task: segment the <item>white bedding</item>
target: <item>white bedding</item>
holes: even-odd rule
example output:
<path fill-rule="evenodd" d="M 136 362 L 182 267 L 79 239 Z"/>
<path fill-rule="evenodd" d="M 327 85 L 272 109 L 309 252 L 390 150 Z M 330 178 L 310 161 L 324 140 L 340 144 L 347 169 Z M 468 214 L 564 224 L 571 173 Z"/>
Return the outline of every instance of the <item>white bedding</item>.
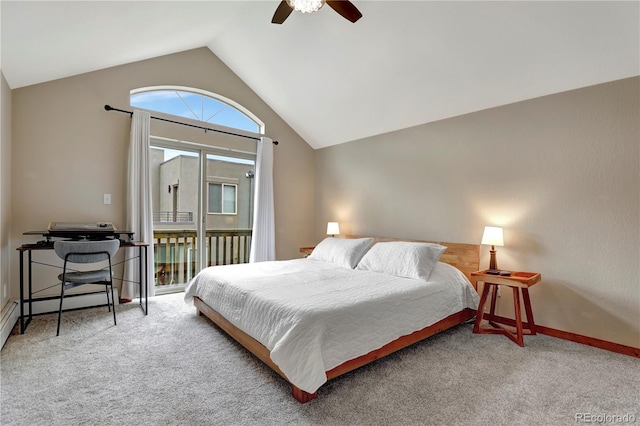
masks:
<path fill-rule="evenodd" d="M 185 301 L 192 304 L 193 296 L 197 296 L 236 326 L 257 340 L 270 350 L 272 360 L 295 386 L 312 394 L 327 380 L 325 372 L 347 361 L 372 351 L 400 337 L 421 329 L 467 307 L 477 309 L 478 296 L 466 277 L 457 268 L 439 262 L 427 281 L 399 277 L 376 272 L 355 270 L 312 259 L 290 260 L 210 267 L 203 270 L 190 282 L 186 290 Z"/>

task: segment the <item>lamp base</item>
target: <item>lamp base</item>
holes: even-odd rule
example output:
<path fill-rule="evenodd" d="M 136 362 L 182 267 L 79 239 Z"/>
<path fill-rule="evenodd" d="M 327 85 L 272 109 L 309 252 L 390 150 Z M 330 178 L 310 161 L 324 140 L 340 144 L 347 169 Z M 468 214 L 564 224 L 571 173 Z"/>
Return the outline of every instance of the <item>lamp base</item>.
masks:
<path fill-rule="evenodd" d="M 495 246 L 491 246 L 490 255 L 489 271 L 496 271 L 496 275 L 499 272 L 497 264 Z"/>
<path fill-rule="evenodd" d="M 494 269 L 488 269 L 486 272 L 486 274 L 494 275 L 498 275 L 500 274 L 500 270 Z"/>

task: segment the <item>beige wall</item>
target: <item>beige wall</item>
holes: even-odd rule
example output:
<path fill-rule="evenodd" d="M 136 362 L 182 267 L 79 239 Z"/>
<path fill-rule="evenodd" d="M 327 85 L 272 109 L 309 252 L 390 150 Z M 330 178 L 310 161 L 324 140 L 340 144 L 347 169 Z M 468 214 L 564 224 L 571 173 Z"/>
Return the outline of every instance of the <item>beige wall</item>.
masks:
<path fill-rule="evenodd" d="M 0 308 L 3 308 L 10 299 L 10 293 L 9 288 L 10 278 L 9 257 L 12 250 L 10 244 L 11 202 L 11 100 L 11 91 L 2 72 L 0 70 L 0 110 L 1 114 L 0 133 Z"/>
<path fill-rule="evenodd" d="M 102 106 L 109 104 L 117 108 L 129 109 L 129 90 L 136 88 L 161 85 L 175 85 L 199 88 L 227 97 L 246 107 L 266 124 L 267 135 L 281 142 L 275 149 L 274 169 L 276 231 L 276 251 L 279 259 L 298 257 L 298 248 L 313 238 L 313 207 L 314 173 L 313 150 L 253 92 L 213 54 L 206 47 L 14 90 L 12 97 L 13 127 L 12 156 L 12 247 L 39 239 L 22 235 L 23 231 L 45 229 L 49 221 L 111 221 L 122 228 L 125 223 L 125 181 L 130 118 L 127 114 L 105 111 Z M 255 142 L 211 132 L 206 133 L 181 126 L 163 125 L 152 120 L 152 134 L 220 146 L 233 146 L 241 150 L 255 149 Z M 12 252 L 12 298 L 18 297 L 17 256 Z M 103 193 L 112 193 L 112 205 L 103 205 Z"/>
<path fill-rule="evenodd" d="M 369 138 L 316 151 L 316 242 L 323 237 L 327 220 L 338 220 L 344 233 L 472 243 L 480 243 L 484 225 L 504 226 L 505 247 L 498 248 L 498 263 L 501 268 L 540 271 L 544 280 L 530 291 L 537 324 L 636 347 L 640 346 L 640 78 L 632 78 L 518 103 Z M 501 297 L 500 314 L 511 314 L 509 295 Z M 481 266 L 488 267 L 488 248 L 483 246 Z"/>
<path fill-rule="evenodd" d="M 268 135 L 281 142 L 275 151 L 276 225 L 277 254 L 280 259 L 299 257 L 298 248 L 321 240 L 328 220 L 339 220 L 343 233 L 350 233 L 463 242 L 479 242 L 485 224 L 504 226 L 506 246 L 498 249 L 498 263 L 502 268 L 540 271 L 544 281 L 530 291 L 538 324 L 637 347 L 640 343 L 640 128 L 640 78 L 629 79 L 514 104 L 314 151 L 303 140 L 207 49 L 203 48 L 9 91 L 2 77 L 2 137 L 0 235 L 2 258 L 0 280 L 10 279 L 10 298 L 18 298 L 17 245 L 39 239 L 22 235 L 23 231 L 44 228 L 49 221 L 82 221 L 113 220 L 117 225 L 124 224 L 125 168 L 130 121 L 128 115 L 104 111 L 103 104 L 128 109 L 129 89 L 166 84 L 196 87 L 217 93 L 239 102 L 265 122 Z M 237 139 L 153 123 L 151 133 L 220 146 L 240 143 Z M 112 193 L 113 205 L 102 204 L 102 194 Z M 501 314 L 511 313 L 505 297 L 500 304 Z M 488 263 L 487 247 L 482 250 L 482 266 Z M 10 255 L 10 270 L 3 266 Z"/>

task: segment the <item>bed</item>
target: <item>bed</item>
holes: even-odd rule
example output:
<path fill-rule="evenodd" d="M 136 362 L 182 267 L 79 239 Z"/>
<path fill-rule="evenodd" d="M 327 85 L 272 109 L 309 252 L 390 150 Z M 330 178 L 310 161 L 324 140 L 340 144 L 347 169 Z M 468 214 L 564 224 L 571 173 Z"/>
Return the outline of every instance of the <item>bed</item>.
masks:
<path fill-rule="evenodd" d="M 279 261 L 209 267 L 197 274 L 185 290 L 185 302 L 194 304 L 198 314 L 207 317 L 291 384 L 293 396 L 300 402 L 306 402 L 317 397 L 317 390 L 327 381 L 472 318 L 478 303 L 478 296 L 468 279 L 471 272 L 478 269 L 479 245 L 425 242 L 351 236 L 347 238 L 328 238 L 322 241 L 307 258 Z"/>

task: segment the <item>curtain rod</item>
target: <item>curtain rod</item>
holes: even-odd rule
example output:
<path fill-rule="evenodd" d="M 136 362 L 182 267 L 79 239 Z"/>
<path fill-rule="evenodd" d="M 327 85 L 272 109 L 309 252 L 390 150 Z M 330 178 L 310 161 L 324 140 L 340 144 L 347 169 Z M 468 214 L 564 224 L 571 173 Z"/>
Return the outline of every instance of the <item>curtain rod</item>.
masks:
<path fill-rule="evenodd" d="M 200 129 L 207 131 L 212 131 L 226 134 L 255 140 L 259 141 L 260 138 L 239 134 L 211 128 L 201 126 L 167 119 L 153 116 L 149 118 L 171 123 L 173 124 L 177 124 Z M 115 111 L 129 114 L 133 116 L 133 112 L 125 110 L 112 107 L 108 104 L 103 107 L 107 111 Z M 273 145 L 278 145 L 278 141 L 273 141 Z"/>

